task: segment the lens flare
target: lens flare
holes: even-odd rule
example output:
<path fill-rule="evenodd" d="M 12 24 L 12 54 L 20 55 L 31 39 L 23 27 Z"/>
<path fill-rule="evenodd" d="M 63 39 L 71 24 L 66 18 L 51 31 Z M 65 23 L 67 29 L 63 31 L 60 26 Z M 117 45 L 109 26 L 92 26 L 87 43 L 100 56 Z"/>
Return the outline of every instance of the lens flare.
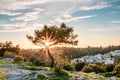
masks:
<path fill-rule="evenodd" d="M 45 44 L 45 46 L 48 46 L 46 47 L 50 46 L 50 42 L 46 41 Z"/>

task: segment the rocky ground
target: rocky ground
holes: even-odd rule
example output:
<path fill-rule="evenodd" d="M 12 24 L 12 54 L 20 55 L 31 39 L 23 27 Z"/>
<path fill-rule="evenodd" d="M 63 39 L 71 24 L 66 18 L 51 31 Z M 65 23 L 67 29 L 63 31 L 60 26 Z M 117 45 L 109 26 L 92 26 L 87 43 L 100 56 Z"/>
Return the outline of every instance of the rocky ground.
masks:
<path fill-rule="evenodd" d="M 22 64 L 15 64 L 13 63 L 13 59 L 9 58 L 3 58 L 5 59 L 0 59 L 0 69 L 1 67 L 0 72 L 7 74 L 6 75 L 6 77 L 2 80 L 37 80 L 37 78 L 38 78 L 40 74 L 44 74 L 48 76 L 54 75 L 53 74 L 53 73 L 49 71 L 40 70 L 38 71 L 27 70 L 21 69 L 18 67 L 26 65 L 26 63 Z M 116 79 L 118 78 L 114 76 L 113 77 L 107 78 L 104 77 L 94 73 L 90 73 L 78 72 L 73 72 L 72 75 L 73 73 L 74 77 L 68 79 L 71 80 L 118 80 L 120 79 Z"/>
<path fill-rule="evenodd" d="M 28 70 L 20 69 L 19 67 L 23 65 L 21 64 L 15 64 L 11 63 L 13 62 L 13 59 L 7 58 L 3 59 L 1 59 L 0 62 L 2 62 L 2 64 L 0 64 L 1 69 L 0 72 L 5 73 L 7 76 L 3 79 L 6 80 L 33 80 L 37 79 L 38 75 L 40 74 L 44 74 L 48 76 L 49 76 L 53 73 L 52 72 L 40 70 L 41 71 L 36 71 Z"/>

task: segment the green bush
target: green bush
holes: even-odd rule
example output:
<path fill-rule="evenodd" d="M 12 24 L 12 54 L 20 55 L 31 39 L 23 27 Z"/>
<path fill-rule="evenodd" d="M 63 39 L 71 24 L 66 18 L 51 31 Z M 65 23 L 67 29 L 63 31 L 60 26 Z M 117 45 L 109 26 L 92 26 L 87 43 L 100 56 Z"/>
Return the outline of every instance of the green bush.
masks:
<path fill-rule="evenodd" d="M 44 66 L 45 64 L 44 60 L 40 59 L 42 60 L 36 59 L 34 62 L 35 65 L 38 66 Z"/>
<path fill-rule="evenodd" d="M 92 66 L 93 72 L 99 73 L 100 72 L 106 72 L 106 65 L 102 63 L 96 62 L 92 64 L 90 64 L 91 68 Z"/>
<path fill-rule="evenodd" d="M 106 67 L 106 71 L 108 72 L 112 72 L 113 71 L 115 66 L 112 64 L 107 64 Z"/>
<path fill-rule="evenodd" d="M 14 58 L 15 54 L 16 53 L 12 52 L 6 51 L 3 57 L 6 58 Z"/>
<path fill-rule="evenodd" d="M 104 73 L 103 74 L 104 77 L 109 77 L 113 76 L 112 73 L 108 72 Z"/>
<path fill-rule="evenodd" d="M 120 77 L 120 64 L 119 64 L 117 65 L 116 65 L 112 73 L 113 73 L 113 75 Z"/>
<path fill-rule="evenodd" d="M 102 66 L 104 64 L 99 62 L 94 62 L 93 64 L 100 66 Z"/>
<path fill-rule="evenodd" d="M 3 57 L 5 53 L 6 50 L 4 49 L 0 49 L 0 57 Z"/>
<path fill-rule="evenodd" d="M 35 56 L 31 56 L 29 59 L 30 62 L 34 63 L 34 61 L 35 61 L 37 57 Z"/>
<path fill-rule="evenodd" d="M 93 71 L 93 69 L 89 66 L 84 66 L 82 70 L 84 72 L 88 73 Z"/>
<path fill-rule="evenodd" d="M 57 54 L 55 54 L 54 57 L 55 63 L 55 67 L 54 71 L 55 73 L 59 73 L 64 69 L 62 68 L 66 65 L 69 65 L 70 63 L 68 58 L 65 58 Z"/>
<path fill-rule="evenodd" d="M 92 65 L 91 65 L 93 72 L 94 72 L 98 73 L 103 71 L 102 70 L 101 66 L 99 66 L 94 64 Z"/>
<path fill-rule="evenodd" d="M 65 70 L 63 70 L 57 75 L 62 76 L 64 76 L 68 77 L 69 76 L 69 72 Z"/>
<path fill-rule="evenodd" d="M 47 75 L 43 74 L 39 74 L 38 77 L 40 80 L 47 80 L 49 77 Z"/>
<path fill-rule="evenodd" d="M 21 56 L 18 55 L 14 57 L 14 62 L 20 63 L 18 62 L 24 62 L 24 58 Z"/>
<path fill-rule="evenodd" d="M 2 80 L 8 75 L 6 73 L 0 72 L 0 80 Z"/>
<path fill-rule="evenodd" d="M 62 68 L 65 70 L 69 71 L 73 71 L 74 70 L 72 66 L 70 65 L 66 65 Z"/>
<path fill-rule="evenodd" d="M 23 67 L 22 68 L 22 69 L 31 70 L 42 70 L 42 68 L 37 66 L 25 66 Z"/>
<path fill-rule="evenodd" d="M 115 56 L 114 64 L 115 63 L 116 64 L 120 64 L 120 56 Z"/>
<path fill-rule="evenodd" d="M 53 76 L 49 79 L 52 80 L 69 80 L 68 77 L 64 76 L 60 77 L 62 76 L 58 76 L 57 75 Z"/>
<path fill-rule="evenodd" d="M 54 69 L 55 75 L 60 77 L 60 75 L 63 79 L 64 76 L 64 78 L 68 78 L 70 74 L 70 72 L 62 69 L 62 71 L 60 68 L 60 70 L 57 68 Z M 56 78 L 55 80 L 57 80 Z M 53 79 L 52 78 L 52 80 L 53 80 Z M 58 80 L 59 80 L 59 79 L 58 78 Z"/>
<path fill-rule="evenodd" d="M 85 62 L 79 62 L 75 64 L 75 68 L 77 71 L 81 71 L 82 69 L 86 64 Z"/>
<path fill-rule="evenodd" d="M 52 68 L 50 67 L 42 67 L 42 70 L 48 71 L 52 71 Z"/>
<path fill-rule="evenodd" d="M 39 66 L 44 66 L 45 65 L 45 61 L 42 59 L 37 58 L 39 57 L 33 56 L 31 57 L 30 57 L 29 61 L 33 63 L 34 65 Z"/>
<path fill-rule="evenodd" d="M 24 56 L 23 61 L 26 62 L 27 62 L 27 60 Z"/>
<path fill-rule="evenodd" d="M 58 67 L 55 67 L 54 70 L 55 73 L 58 74 L 62 71 L 62 69 Z"/>
<path fill-rule="evenodd" d="M 100 70 L 101 69 L 100 71 L 103 72 L 101 73 L 106 72 L 106 65 L 104 64 L 100 66 Z"/>

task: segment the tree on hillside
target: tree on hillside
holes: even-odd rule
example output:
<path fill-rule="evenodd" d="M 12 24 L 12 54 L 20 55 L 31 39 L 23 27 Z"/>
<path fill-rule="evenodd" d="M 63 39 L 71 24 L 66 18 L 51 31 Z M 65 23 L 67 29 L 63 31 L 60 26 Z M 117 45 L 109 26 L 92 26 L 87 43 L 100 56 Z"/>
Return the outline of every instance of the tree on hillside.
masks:
<path fill-rule="evenodd" d="M 17 52 L 18 54 L 20 50 L 19 45 L 14 46 L 12 42 L 11 41 L 7 41 L 3 43 L 1 41 L 0 44 L 0 57 L 3 57 L 6 51 L 11 52 L 13 52 L 17 54 Z"/>
<path fill-rule="evenodd" d="M 48 55 L 51 60 L 51 62 L 50 66 L 53 67 L 54 65 L 54 60 L 53 56 L 50 51 L 50 47 L 52 46 L 59 45 L 67 44 L 71 45 L 69 44 L 73 45 L 77 45 L 78 44 L 78 40 L 76 40 L 77 36 L 76 34 L 73 34 L 73 28 L 69 27 L 68 27 L 63 23 L 59 26 L 61 27 L 54 26 L 50 26 L 44 25 L 44 27 L 42 29 L 38 30 L 38 29 L 34 31 L 34 36 L 27 35 L 27 37 L 31 42 L 32 40 L 32 43 L 36 44 L 34 45 L 44 46 L 46 50 L 46 53 L 44 54 Z"/>

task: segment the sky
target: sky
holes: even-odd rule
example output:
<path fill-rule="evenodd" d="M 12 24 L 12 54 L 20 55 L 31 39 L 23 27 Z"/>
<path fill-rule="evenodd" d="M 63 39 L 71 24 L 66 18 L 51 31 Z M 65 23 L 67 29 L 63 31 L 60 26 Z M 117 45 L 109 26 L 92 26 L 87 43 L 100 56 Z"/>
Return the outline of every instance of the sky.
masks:
<path fill-rule="evenodd" d="M 16 45 L 19 44 L 21 48 L 37 48 L 37 46 L 33 45 L 26 37 L 27 33 L 29 35 L 33 35 L 34 33 L 34 29 L 40 29 L 42 28 L 44 24 L 51 25 L 55 25 L 59 26 L 63 21 L 67 26 L 73 27 L 75 35 L 76 34 L 78 34 L 78 38 L 79 42 L 78 46 L 81 47 L 93 46 L 94 47 L 104 46 L 113 45 L 120 45 L 120 0 L 0 0 L 0 42 L 11 41 Z"/>

